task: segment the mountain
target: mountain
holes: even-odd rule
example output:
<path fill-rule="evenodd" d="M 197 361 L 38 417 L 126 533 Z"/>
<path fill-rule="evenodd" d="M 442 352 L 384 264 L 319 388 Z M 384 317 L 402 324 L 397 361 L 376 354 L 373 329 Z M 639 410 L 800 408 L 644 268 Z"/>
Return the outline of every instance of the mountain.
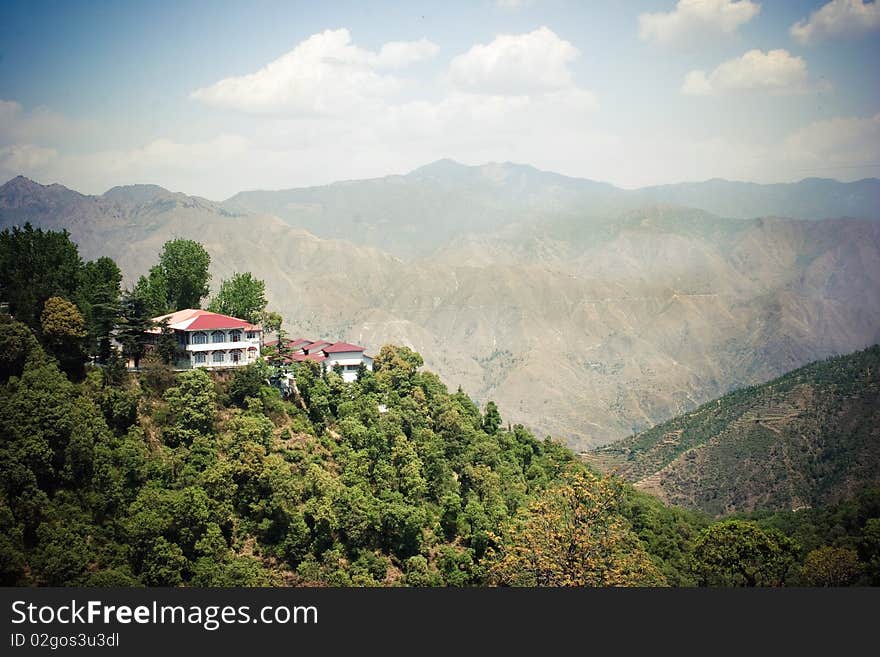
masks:
<path fill-rule="evenodd" d="M 653 187 L 629 191 L 608 184 L 542 171 L 526 165 L 498 162 L 473 167 L 449 160 L 440 160 L 405 174 L 366 180 L 340 182 L 325 186 L 274 191 L 250 191 L 237 194 L 222 204 L 231 211 L 273 215 L 322 237 L 357 241 L 405 257 L 429 254 L 463 233 L 489 234 L 506 227 L 541 225 L 546 219 L 564 217 L 578 222 L 602 220 L 649 205 L 671 205 L 697 208 L 726 218 L 749 218 L 779 216 L 813 220 L 840 217 L 880 219 L 880 180 L 868 179 L 853 183 L 808 178 L 797 183 L 763 185 L 720 180 Z"/>
<path fill-rule="evenodd" d="M 468 168 L 446 160 L 400 176 L 293 191 L 291 196 L 314 197 L 316 220 L 305 228 L 278 216 L 227 202 L 220 204 L 148 186 L 117 188 L 102 196 L 84 196 L 62 187 L 12 181 L 0 189 L 0 229 L 29 221 L 46 228 L 67 228 L 86 259 L 110 254 L 123 268 L 128 284 L 151 267 L 165 241 L 179 236 L 203 242 L 212 257 L 212 289 L 235 271 L 249 271 L 266 281 L 270 307 L 283 313 L 289 333 L 357 342 L 375 352 L 387 342 L 414 347 L 449 384 L 469 390 L 480 404 L 494 398 L 506 421 L 526 423 L 542 435 L 553 434 L 579 450 L 613 441 L 683 413 L 734 388 L 761 383 L 811 361 L 863 348 L 880 340 L 880 222 L 865 219 L 803 220 L 784 218 L 724 219 L 695 208 L 656 203 L 634 207 L 617 202 L 615 188 L 508 164 Z M 601 211 L 579 213 L 571 209 L 573 197 L 604 199 Z M 358 229 L 342 208 L 357 209 L 371 218 Z M 331 225 L 327 208 L 349 222 L 343 231 Z M 471 221 L 465 209 L 483 218 Z M 395 230 L 408 221 L 411 231 Z M 370 222 L 384 216 L 388 225 Z"/>
<path fill-rule="evenodd" d="M 717 179 L 701 182 L 659 186 L 637 190 L 633 193 L 643 201 L 673 203 L 700 208 L 712 213 L 727 217 L 748 218 L 771 215 L 794 217 L 813 220 L 844 216 L 876 219 L 880 218 L 880 182 L 876 179 L 865 179 L 849 183 L 842 183 L 834 180 L 815 178 L 808 178 L 795 183 L 763 185 Z"/>
<path fill-rule="evenodd" d="M 666 502 L 717 515 L 734 512 L 793 509 L 827 505 L 851 497 L 867 485 L 880 483 L 880 345 L 866 350 L 813 363 L 762 385 L 740 389 L 657 426 L 584 455 L 588 462 L 615 472 Z"/>
<path fill-rule="evenodd" d="M 415 170 L 411 173 L 374 179 L 340 182 L 325 186 L 300 189 L 242 192 L 224 202 L 223 207 L 233 211 L 273 215 L 324 238 L 343 239 L 380 248 L 401 257 L 424 256 L 462 233 L 489 233 L 510 224 L 540 218 L 541 214 L 575 206 L 603 207 L 619 197 L 619 190 L 611 186 L 569 178 L 519 165 L 488 165 L 472 168 L 446 159 Z"/>

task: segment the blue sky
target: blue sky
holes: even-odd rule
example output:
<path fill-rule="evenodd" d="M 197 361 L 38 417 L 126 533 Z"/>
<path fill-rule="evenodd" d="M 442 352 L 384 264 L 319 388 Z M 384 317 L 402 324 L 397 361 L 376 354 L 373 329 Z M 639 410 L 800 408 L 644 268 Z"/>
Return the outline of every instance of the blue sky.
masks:
<path fill-rule="evenodd" d="M 629 2 L 568 2 L 561 0 L 476 0 L 469 2 L 5 2 L 0 8 L 0 180 L 19 174 L 97 194 L 117 184 L 151 183 L 220 200 L 243 189 L 292 187 L 406 171 L 444 156 L 468 163 L 515 161 L 628 187 L 721 177 L 770 183 L 814 176 L 853 180 L 880 173 L 880 7 L 864 0 L 769 1 L 745 0 L 645 0 Z"/>

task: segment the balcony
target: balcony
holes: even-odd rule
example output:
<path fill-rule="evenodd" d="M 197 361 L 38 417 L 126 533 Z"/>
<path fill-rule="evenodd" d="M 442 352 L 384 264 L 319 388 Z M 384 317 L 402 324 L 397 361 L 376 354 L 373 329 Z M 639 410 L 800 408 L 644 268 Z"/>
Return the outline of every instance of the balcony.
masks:
<path fill-rule="evenodd" d="M 214 343 L 210 342 L 202 344 L 189 344 L 185 346 L 186 352 L 203 352 L 220 350 L 241 349 L 246 349 L 253 347 L 259 350 L 260 346 L 259 339 L 243 339 L 236 342 L 227 341 Z"/>

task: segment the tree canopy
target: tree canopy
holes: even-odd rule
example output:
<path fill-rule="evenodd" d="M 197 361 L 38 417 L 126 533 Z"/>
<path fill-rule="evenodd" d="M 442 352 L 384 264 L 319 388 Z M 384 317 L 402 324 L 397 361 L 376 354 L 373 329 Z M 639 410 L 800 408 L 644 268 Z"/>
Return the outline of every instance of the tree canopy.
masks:
<path fill-rule="evenodd" d="M 601 479 L 587 472 L 575 470 L 566 476 L 561 483 L 552 487 L 516 516 L 501 542 L 498 559 L 491 564 L 490 575 L 499 583 L 508 585 L 569 587 L 594 586 L 653 586 L 666 584 L 665 580 L 619 511 L 623 493 L 620 485 L 608 479 Z"/>
<path fill-rule="evenodd" d="M 208 306 L 208 310 L 219 313 L 247 320 L 252 323 L 259 323 L 267 304 L 265 293 L 265 282 L 256 278 L 250 272 L 236 273 L 229 279 L 223 279 L 218 294 L 213 298 Z"/>
<path fill-rule="evenodd" d="M 208 295 L 210 275 L 210 256 L 203 246 L 196 241 L 184 239 L 175 239 L 166 242 L 159 256 L 159 263 L 151 268 L 148 274 L 138 279 L 134 292 L 146 302 L 151 316 L 157 316 L 183 309 L 200 307 L 201 299 Z"/>
<path fill-rule="evenodd" d="M 44 231 L 27 223 L 23 228 L 15 227 L 0 232 L 0 301 L 8 302 L 10 313 L 17 319 L 36 331 L 40 330 L 40 317 L 45 303 L 51 296 L 60 296 L 70 300 L 76 296 L 80 272 L 83 265 L 76 246 L 70 239 L 67 231 Z"/>

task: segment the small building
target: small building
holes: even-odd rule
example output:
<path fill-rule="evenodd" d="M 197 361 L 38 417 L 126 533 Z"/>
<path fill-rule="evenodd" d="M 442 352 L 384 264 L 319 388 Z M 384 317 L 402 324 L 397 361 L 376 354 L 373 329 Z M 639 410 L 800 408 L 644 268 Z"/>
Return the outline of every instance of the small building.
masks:
<path fill-rule="evenodd" d="M 177 369 L 204 368 L 225 368 L 245 366 L 258 360 L 263 342 L 263 332 L 261 327 L 238 318 L 198 309 L 186 309 L 152 319 L 158 326 L 149 332 L 158 336 L 162 331 L 161 324 L 167 322 L 167 326 L 174 332 L 179 350 L 176 365 Z"/>
<path fill-rule="evenodd" d="M 368 370 L 373 371 L 373 358 L 365 353 L 364 347 L 344 342 L 333 343 L 323 340 L 308 340 L 300 339 L 286 341 L 287 356 L 286 362 L 301 362 L 310 360 L 321 364 L 325 371 L 331 371 L 338 365 L 342 378 L 347 382 L 356 381 L 358 369 L 363 366 Z M 268 346 L 278 346 L 278 341 L 274 340 L 264 343 Z"/>
<path fill-rule="evenodd" d="M 373 366 L 373 358 L 365 354 L 365 348 L 345 342 L 339 342 L 321 348 L 327 359 L 323 361 L 326 369 L 331 370 L 336 366 L 340 367 L 343 380 L 350 382 L 356 380 L 358 368 L 362 365 L 372 372 Z"/>

